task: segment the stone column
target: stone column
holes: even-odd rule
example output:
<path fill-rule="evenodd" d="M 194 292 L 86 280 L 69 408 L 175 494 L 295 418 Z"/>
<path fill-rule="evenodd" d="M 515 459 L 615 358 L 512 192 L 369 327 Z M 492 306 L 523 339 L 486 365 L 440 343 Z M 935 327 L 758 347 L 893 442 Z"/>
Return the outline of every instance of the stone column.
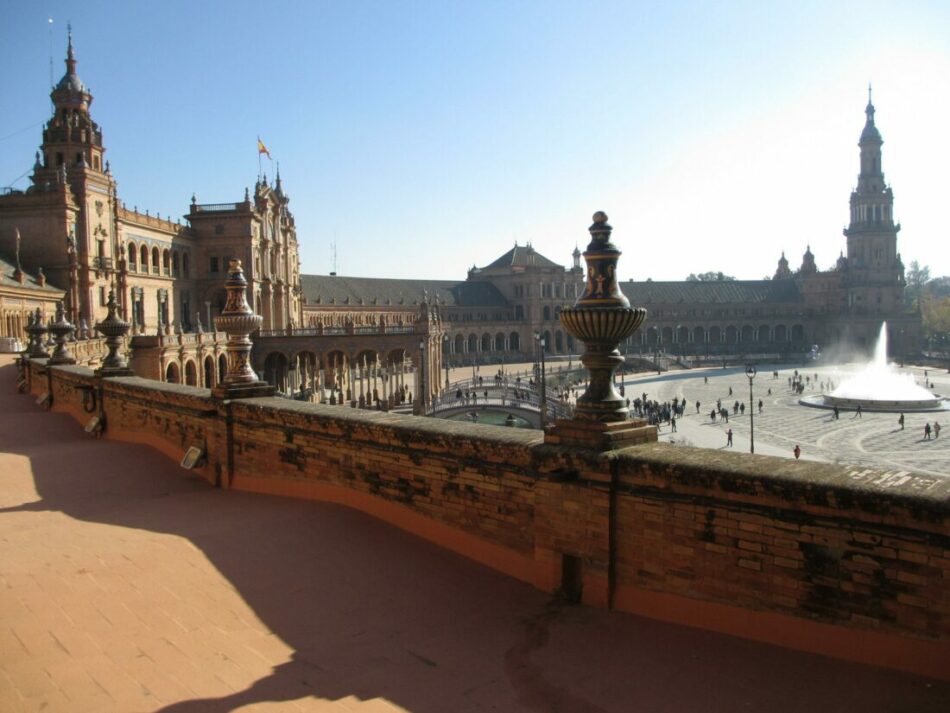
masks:
<path fill-rule="evenodd" d="M 221 315 L 214 318 L 215 329 L 227 333 L 227 373 L 222 382 L 212 390 L 213 396 L 220 399 L 227 399 L 274 395 L 276 389 L 271 385 L 260 381 L 251 367 L 250 360 L 252 343 L 249 335 L 261 327 L 262 318 L 251 310 L 246 299 L 247 284 L 239 259 L 231 259 L 229 263 L 229 271 L 226 283 L 227 301 Z"/>

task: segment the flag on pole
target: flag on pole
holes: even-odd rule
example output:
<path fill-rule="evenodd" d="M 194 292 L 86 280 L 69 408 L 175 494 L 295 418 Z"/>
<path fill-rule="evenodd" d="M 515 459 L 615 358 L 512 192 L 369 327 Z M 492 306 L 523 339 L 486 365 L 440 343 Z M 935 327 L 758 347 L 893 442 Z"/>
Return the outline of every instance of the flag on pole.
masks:
<path fill-rule="evenodd" d="M 270 152 L 258 136 L 257 142 L 259 154 L 263 154 L 267 155 L 269 159 L 272 159 Z"/>

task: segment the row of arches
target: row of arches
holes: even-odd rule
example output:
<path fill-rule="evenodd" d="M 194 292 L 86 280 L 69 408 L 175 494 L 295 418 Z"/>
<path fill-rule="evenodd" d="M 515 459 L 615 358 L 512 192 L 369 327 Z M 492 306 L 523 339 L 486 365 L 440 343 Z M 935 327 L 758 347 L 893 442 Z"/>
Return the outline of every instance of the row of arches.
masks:
<path fill-rule="evenodd" d="M 227 372 L 227 362 L 226 355 L 222 353 L 216 358 L 212 355 L 207 355 L 203 358 L 186 358 L 181 362 L 174 360 L 167 363 L 164 370 L 164 380 L 168 383 L 183 384 L 210 389 L 222 382 Z"/>
<path fill-rule="evenodd" d="M 138 245 L 133 241 L 129 241 L 126 246 L 127 254 L 127 263 L 129 271 L 176 277 L 189 277 L 190 266 L 188 253 L 166 248 L 161 251 L 157 246 L 153 246 L 150 251 L 146 244 Z"/>
<path fill-rule="evenodd" d="M 690 327 L 686 326 L 666 327 L 651 326 L 640 332 L 639 342 L 645 346 L 699 344 L 719 345 L 724 344 L 766 344 L 801 343 L 805 341 L 805 331 L 803 325 L 795 324 L 790 327 L 784 324 L 777 325 L 728 325 L 724 327 L 716 325 L 708 327 L 700 326 Z"/>
<path fill-rule="evenodd" d="M 521 353 L 534 350 L 534 344 L 524 344 L 519 332 L 514 331 L 507 334 L 500 332 L 493 335 L 487 332 L 480 335 L 473 333 L 467 334 L 457 334 L 448 340 L 448 355 L 459 356 L 474 354 L 488 354 Z M 574 352 L 574 341 L 572 336 L 559 330 L 551 331 L 546 329 L 543 334 L 547 351 L 555 353 Z"/>

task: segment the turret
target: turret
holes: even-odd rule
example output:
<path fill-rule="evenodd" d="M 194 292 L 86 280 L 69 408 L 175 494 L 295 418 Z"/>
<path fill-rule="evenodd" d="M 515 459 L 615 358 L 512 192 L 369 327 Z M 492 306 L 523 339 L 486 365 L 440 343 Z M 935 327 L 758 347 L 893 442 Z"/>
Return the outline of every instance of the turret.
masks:
<path fill-rule="evenodd" d="M 42 181 L 50 180 L 62 166 L 71 171 L 78 168 L 102 173 L 104 152 L 101 129 L 91 118 L 89 110 L 93 97 L 76 72 L 77 63 L 70 29 L 66 60 L 66 72 L 50 93 L 55 112 L 44 129 L 41 151 L 42 162 L 38 156 L 32 180 L 36 186 Z"/>

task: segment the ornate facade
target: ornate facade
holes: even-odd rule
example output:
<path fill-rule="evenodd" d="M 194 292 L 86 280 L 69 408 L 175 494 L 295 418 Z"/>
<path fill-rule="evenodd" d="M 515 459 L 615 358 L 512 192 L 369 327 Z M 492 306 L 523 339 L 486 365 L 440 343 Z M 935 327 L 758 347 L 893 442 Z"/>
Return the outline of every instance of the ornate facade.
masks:
<path fill-rule="evenodd" d="M 210 328 L 225 303 L 224 281 L 229 258 L 240 258 L 245 267 L 249 302 L 263 319 L 253 360 L 258 370 L 272 375 L 272 382 L 314 384 L 322 371 L 324 385 L 339 385 L 340 373 L 362 364 L 367 353 L 377 354 L 379 364 L 402 362 L 414 352 L 396 341 L 424 337 L 430 365 L 534 360 L 541 337 L 549 354 L 567 356 L 579 350 L 559 322 L 559 314 L 583 292 L 585 276 L 576 247 L 569 268 L 545 257 L 528 245 L 518 245 L 484 267 L 471 267 L 465 280 L 407 280 L 301 275 L 295 223 L 279 175 L 271 185 L 264 176 L 237 203 L 199 203 L 194 195 L 183 223 L 124 206 L 105 154 L 102 131 L 90 114 L 92 95 L 80 78 L 70 36 L 65 73 L 51 94 L 55 110 L 44 129 L 29 188 L 0 195 L 0 252 L 30 276 L 10 310 L 4 301 L 4 332 L 22 339 L 26 313 L 40 303 L 48 314 L 55 299 L 63 297 L 68 318 L 83 332 L 107 315 L 107 292 L 114 285 L 121 317 L 132 323 L 133 346 L 141 349 L 135 370 L 150 377 L 214 387 L 221 376 L 221 342 Z M 693 356 L 794 353 L 843 343 L 870 348 L 883 320 L 889 323 L 892 352 L 904 354 L 918 350 L 921 318 L 904 307 L 904 278 L 893 214 L 893 195 L 883 176 L 880 135 L 870 98 L 860 139 L 860 168 L 845 235 L 847 247 L 830 270 L 820 271 L 809 246 L 798 269 L 793 271 L 783 253 L 773 280 L 713 282 L 621 282 L 621 289 L 632 304 L 648 308 L 647 326 L 625 341 L 625 351 Z M 324 355 L 342 351 L 327 342 L 329 337 L 357 339 L 333 364 Z M 420 327 L 420 307 L 431 312 L 434 327 Z"/>
<path fill-rule="evenodd" d="M 208 330 L 225 304 L 224 282 L 229 258 L 239 257 L 247 267 L 248 298 L 264 319 L 264 330 L 283 330 L 301 322 L 298 249 L 294 221 L 279 175 L 271 186 L 263 176 L 251 192 L 245 188 L 243 200 L 232 203 L 199 204 L 193 195 L 185 223 L 129 208 L 120 200 L 116 181 L 105 155 L 103 132 L 90 113 L 93 96 L 79 76 L 71 35 L 67 51 L 65 74 L 52 91 L 53 114 L 44 128 L 28 189 L 8 192 L 0 197 L 0 252 L 11 257 L 17 251 L 27 273 L 46 276 L 50 289 L 64 297 L 67 317 L 82 330 L 106 317 L 108 290 L 114 286 L 121 316 L 132 323 L 133 343 L 140 336 L 163 337 L 159 356 L 147 358 L 147 376 L 179 380 L 196 373 L 195 385 L 214 386 L 216 379 L 213 364 L 220 355 L 212 337 L 174 339 L 177 333 Z M 13 320 L 13 329 L 20 330 L 25 322 Z M 141 370 L 144 352 L 135 368 Z M 17 232 L 23 238 L 15 245 Z"/>
<path fill-rule="evenodd" d="M 865 125 L 859 140 L 860 164 L 857 186 L 852 193 L 850 223 L 845 232 L 847 246 L 830 270 L 820 271 L 809 245 L 798 269 L 792 270 L 783 252 L 773 279 L 712 282 L 667 281 L 623 282 L 620 287 L 631 304 L 648 308 L 647 325 L 623 344 L 628 353 L 704 356 L 755 354 L 783 355 L 807 352 L 814 343 L 824 349 L 838 345 L 862 349 L 873 346 L 883 321 L 887 321 L 893 354 L 910 354 L 920 349 L 920 315 L 904 307 L 904 267 L 897 249 L 898 224 L 893 219 L 893 193 L 884 180 L 881 157 L 882 138 L 875 124 L 875 109 L 869 98 Z M 309 324 L 375 320 L 382 312 L 410 311 L 428 290 L 442 309 L 448 363 L 492 363 L 535 358 L 534 335 L 544 335 L 547 353 L 564 356 L 576 352 L 572 339 L 560 327 L 557 315 L 583 291 L 584 277 L 575 248 L 572 267 L 567 269 L 531 249 L 519 245 L 484 268 L 471 268 L 465 281 L 396 280 L 306 275 L 302 278 L 304 320 Z"/>

